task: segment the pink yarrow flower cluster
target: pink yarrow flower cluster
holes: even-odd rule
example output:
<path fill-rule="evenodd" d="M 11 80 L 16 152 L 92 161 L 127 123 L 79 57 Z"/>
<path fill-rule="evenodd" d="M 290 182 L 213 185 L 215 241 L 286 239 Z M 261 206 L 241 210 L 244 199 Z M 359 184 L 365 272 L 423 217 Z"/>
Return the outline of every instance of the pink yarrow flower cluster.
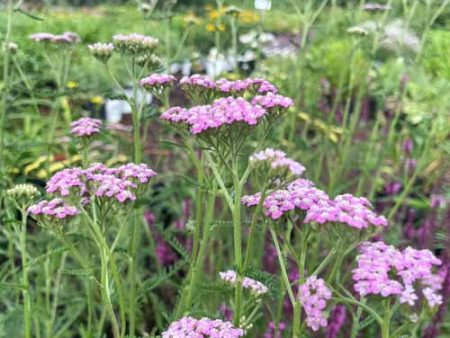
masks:
<path fill-rule="evenodd" d="M 238 123 L 243 123 L 250 126 L 255 125 L 266 115 L 266 110 L 257 105 L 253 105 L 242 98 L 227 97 L 215 100 L 211 105 L 197 106 L 188 109 L 184 109 L 180 107 L 172 107 L 161 115 L 161 119 L 175 123 L 182 123 L 191 127 L 191 134 L 198 134 L 211 129 L 217 129 L 223 126 Z"/>
<path fill-rule="evenodd" d="M 140 80 L 140 85 L 147 89 L 151 89 L 157 87 L 165 87 L 169 86 L 177 80 L 174 76 L 166 74 L 151 74 L 151 75 Z"/>
<path fill-rule="evenodd" d="M 102 121 L 101 120 L 88 117 L 83 117 L 71 123 L 71 133 L 74 135 L 78 137 L 88 137 L 99 133 L 102 125 Z"/>
<path fill-rule="evenodd" d="M 316 332 L 321 327 L 327 327 L 327 319 L 325 316 L 324 311 L 327 305 L 327 301 L 331 298 L 332 294 L 330 289 L 326 285 L 323 279 L 318 278 L 315 276 L 309 276 L 305 283 L 300 286 L 299 291 L 299 295 L 302 306 L 304 308 L 306 316 L 306 325 Z"/>
<path fill-rule="evenodd" d="M 28 213 L 34 216 L 39 217 L 46 217 L 55 218 L 61 220 L 77 215 L 79 211 L 76 207 L 68 205 L 63 199 L 59 198 L 55 198 L 51 200 L 45 200 L 33 205 L 28 208 Z"/>
<path fill-rule="evenodd" d="M 247 90 L 252 90 L 260 94 L 265 93 L 272 93 L 274 94 L 278 92 L 277 88 L 267 80 L 256 78 L 249 78 L 241 80 L 236 80 L 220 79 L 215 82 L 215 87 L 218 92 L 225 93 L 241 93 Z"/>
<path fill-rule="evenodd" d="M 431 308 L 441 304 L 443 299 L 439 292 L 442 287 L 442 276 L 433 273 L 433 267 L 441 264 L 441 261 L 437 258 L 428 250 L 418 250 L 408 247 L 402 251 L 394 247 L 383 242 L 364 242 L 360 247 L 360 253 L 357 259 L 357 267 L 352 272 L 352 277 L 355 282 L 354 288 L 361 296 L 374 295 L 379 295 L 383 297 L 394 296 L 399 298 L 400 303 L 405 303 L 413 306 L 419 298 L 418 287 L 421 287 L 422 294 Z"/>
<path fill-rule="evenodd" d="M 249 159 L 250 163 L 256 166 L 261 163 L 268 163 L 272 169 L 285 169 L 293 175 L 300 176 L 306 170 L 304 166 L 297 162 L 287 157 L 286 153 L 280 150 L 275 149 L 271 148 L 267 148 L 267 149 L 257 152 L 251 155 Z"/>
<path fill-rule="evenodd" d="M 252 103 L 255 104 L 259 105 L 269 110 L 274 109 L 286 109 L 294 105 L 294 103 L 292 99 L 281 95 L 272 93 L 273 92 L 268 92 L 267 94 L 263 95 L 259 95 L 253 98 Z"/>
<path fill-rule="evenodd" d="M 287 189 L 276 190 L 268 195 L 263 202 L 263 206 L 265 211 L 265 215 L 275 220 L 278 219 L 288 212 L 298 209 L 306 212 L 304 223 L 315 222 L 321 224 L 329 222 L 342 223 L 357 229 L 364 229 L 370 226 L 387 226 L 388 223 L 385 217 L 378 215 L 371 209 L 371 205 L 369 201 L 362 197 L 356 197 L 350 194 L 339 195 L 332 199 L 323 191 L 315 187 L 313 182 L 305 179 L 297 179 L 288 185 Z M 242 203 L 247 206 L 253 206 L 258 204 L 260 195 L 243 196 Z"/>
<path fill-rule="evenodd" d="M 71 32 L 64 32 L 63 34 L 57 35 L 51 33 L 47 33 L 44 32 L 40 33 L 36 33 L 29 36 L 30 39 L 36 42 L 46 42 L 58 44 L 64 43 L 67 44 L 73 44 L 78 42 L 81 40 L 79 36 L 75 33 Z"/>
<path fill-rule="evenodd" d="M 74 168 L 66 169 L 59 172 L 52 176 L 48 182 L 46 188 L 48 193 L 57 194 L 63 197 L 74 197 L 81 198 L 85 201 L 90 199 L 93 196 L 108 198 L 112 198 L 121 203 L 128 201 L 132 201 L 136 199 L 136 191 L 144 184 L 148 183 L 151 177 L 157 174 L 145 164 L 136 164 L 130 163 L 116 168 L 108 168 L 102 164 L 92 164 L 88 169 Z"/>
<path fill-rule="evenodd" d="M 252 294 L 256 296 L 260 296 L 268 292 L 268 288 L 262 283 L 248 277 L 244 277 L 242 280 L 242 284 L 243 288 L 248 289 Z M 232 270 L 230 270 L 223 272 L 219 272 L 219 277 L 225 282 L 234 286 L 237 284 L 237 276 L 236 272 Z"/>
<path fill-rule="evenodd" d="M 198 319 L 191 317 L 184 317 L 172 323 L 167 330 L 162 333 L 162 338 L 238 338 L 244 336 L 244 330 L 234 327 L 232 323 L 216 319 L 217 320 L 206 318 Z"/>

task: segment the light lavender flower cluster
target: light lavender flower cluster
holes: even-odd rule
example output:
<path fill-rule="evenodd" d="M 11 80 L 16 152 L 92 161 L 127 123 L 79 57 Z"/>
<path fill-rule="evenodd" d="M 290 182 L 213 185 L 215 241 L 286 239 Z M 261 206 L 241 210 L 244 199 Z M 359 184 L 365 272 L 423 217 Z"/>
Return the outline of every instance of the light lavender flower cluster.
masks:
<path fill-rule="evenodd" d="M 276 94 L 278 90 L 275 85 L 264 79 L 258 78 L 249 78 L 241 80 L 236 80 L 220 79 L 216 81 L 207 76 L 196 74 L 183 77 L 180 81 L 181 87 L 188 90 L 199 89 L 197 88 L 203 89 L 214 90 L 222 94 L 226 94 L 241 93 L 247 90 L 250 90 L 260 94 L 271 93 Z"/>
<path fill-rule="evenodd" d="M 394 247 L 383 242 L 363 242 L 360 247 L 360 253 L 357 258 L 357 267 L 352 272 L 352 277 L 355 282 L 354 288 L 361 296 L 374 295 L 379 295 L 383 297 L 395 296 L 399 298 L 400 303 L 405 303 L 413 306 L 419 298 L 418 289 L 420 285 L 422 294 L 431 308 L 441 304 L 442 298 L 438 291 L 442 288 L 442 277 L 438 274 L 433 273 L 433 267 L 441 264 L 441 261 L 437 258 L 428 250 L 418 250 L 408 247 L 402 251 Z"/>
<path fill-rule="evenodd" d="M 162 333 L 162 338 L 238 338 L 244 336 L 244 330 L 234 327 L 231 322 L 227 322 L 217 319 L 215 320 L 207 318 L 198 319 L 191 317 L 184 317 L 172 323 L 171 323 L 168 329 Z"/>
<path fill-rule="evenodd" d="M 136 33 L 129 34 L 118 34 L 113 36 L 113 43 L 116 48 L 122 53 L 135 56 L 148 53 L 152 53 L 158 45 L 159 43 L 158 39 L 140 34 Z"/>
<path fill-rule="evenodd" d="M 251 155 L 249 159 L 250 163 L 254 166 L 257 166 L 263 164 L 269 164 L 270 168 L 274 170 L 282 170 L 287 171 L 291 174 L 295 176 L 300 176 L 306 170 L 304 166 L 297 162 L 287 157 L 286 153 L 280 150 L 275 149 L 271 148 L 267 148 L 267 149 L 257 152 Z"/>
<path fill-rule="evenodd" d="M 91 54 L 100 61 L 105 63 L 109 60 L 112 55 L 114 51 L 114 45 L 111 43 L 96 43 L 94 44 L 88 45 L 88 48 Z"/>
<path fill-rule="evenodd" d="M 43 217 L 44 218 L 57 219 L 62 220 L 79 214 L 79 211 L 76 207 L 68 205 L 63 199 L 59 198 L 55 198 L 51 200 L 45 200 L 33 205 L 28 208 L 28 212 L 32 215 L 39 219 Z"/>
<path fill-rule="evenodd" d="M 244 277 L 242 280 L 242 287 L 249 290 L 252 294 L 256 296 L 260 296 L 267 293 L 268 292 L 268 288 L 262 283 L 248 277 Z M 234 286 L 237 284 L 237 276 L 236 272 L 232 270 L 230 270 L 223 272 L 219 272 L 219 275 L 221 279 L 225 282 Z"/>
<path fill-rule="evenodd" d="M 88 169 L 74 168 L 66 169 L 57 173 L 47 182 L 47 193 L 57 194 L 63 197 L 71 197 L 80 198 L 84 201 L 89 201 L 92 196 L 107 198 L 111 198 L 121 203 L 128 201 L 134 201 L 136 198 L 136 192 L 142 184 L 146 184 L 156 173 L 145 164 L 136 164 L 131 163 L 115 168 L 108 168 L 102 164 L 92 164 Z"/>
<path fill-rule="evenodd" d="M 277 190 L 268 195 L 263 202 L 263 206 L 265 210 L 265 215 L 275 220 L 281 217 L 288 212 L 297 209 L 306 211 L 306 216 L 303 222 L 305 223 L 314 222 L 322 224 L 330 222 L 342 223 L 354 228 L 363 229 L 371 226 L 387 226 L 387 220 L 382 216 L 378 215 L 371 209 L 371 205 L 369 201 L 362 197 L 356 197 L 350 194 L 339 195 L 332 199 L 323 191 L 315 187 L 313 182 L 305 179 L 297 179 L 288 185 L 287 189 L 283 189 Z M 259 202 L 260 195 L 243 196 L 242 203 L 249 207 L 257 205 Z"/>
<path fill-rule="evenodd" d="M 311 276 L 299 287 L 299 295 L 302 307 L 304 308 L 306 316 L 306 325 L 316 332 L 321 327 L 327 327 L 327 320 L 325 316 L 324 311 L 327 305 L 327 301 L 331 298 L 332 294 L 330 289 L 325 284 L 324 280 L 316 277 L 317 276 Z"/>
<path fill-rule="evenodd" d="M 71 123 L 71 133 L 76 136 L 79 137 L 89 137 L 99 133 L 102 125 L 102 121 L 101 120 L 88 117 L 83 117 Z"/>
<path fill-rule="evenodd" d="M 272 93 L 274 92 L 269 92 L 265 95 L 259 95 L 253 98 L 252 103 L 255 104 L 259 105 L 267 109 L 268 110 L 287 109 L 295 104 L 292 99 L 278 94 L 276 94 Z"/>
<path fill-rule="evenodd" d="M 364 10 L 371 11 L 382 11 L 391 10 L 392 8 L 389 4 L 385 4 L 369 2 L 370 3 L 366 3 L 363 7 Z"/>
<path fill-rule="evenodd" d="M 256 125 L 267 113 L 265 109 L 257 105 L 254 105 L 242 98 L 227 97 L 215 100 L 211 105 L 197 106 L 187 109 L 176 107 L 172 107 L 161 115 L 161 119 L 177 124 L 181 123 L 189 126 L 192 134 L 198 134 L 213 129 L 217 129 L 223 126 L 238 123 L 242 123 L 251 126 Z"/>
<path fill-rule="evenodd" d="M 41 33 L 36 33 L 29 36 L 30 39 L 36 42 L 45 42 L 57 44 L 73 44 L 81 41 L 80 37 L 75 33 L 71 32 L 64 32 L 63 34 L 57 35 L 51 33 L 47 33 L 43 32 Z"/>
<path fill-rule="evenodd" d="M 176 80 L 175 76 L 164 74 L 153 74 L 140 80 L 140 85 L 146 89 L 149 90 L 156 90 L 158 91 L 167 87 L 168 87 L 173 84 Z"/>

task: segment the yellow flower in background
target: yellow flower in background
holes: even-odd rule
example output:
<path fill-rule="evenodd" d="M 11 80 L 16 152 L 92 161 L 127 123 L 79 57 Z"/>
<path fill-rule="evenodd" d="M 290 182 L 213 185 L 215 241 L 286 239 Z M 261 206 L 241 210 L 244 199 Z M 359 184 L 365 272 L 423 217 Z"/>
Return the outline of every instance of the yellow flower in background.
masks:
<path fill-rule="evenodd" d="M 343 129 L 340 127 L 329 125 L 323 121 L 319 119 L 313 119 L 305 112 L 301 112 L 297 115 L 299 119 L 305 123 L 310 124 L 311 128 L 320 133 L 329 139 L 332 143 L 338 143 L 339 139 L 343 132 Z"/>
<path fill-rule="evenodd" d="M 115 157 L 110 159 L 107 161 L 106 162 L 106 166 L 110 167 L 111 166 L 118 164 L 127 163 L 129 160 L 127 156 L 123 154 L 120 154 Z"/>
<path fill-rule="evenodd" d="M 74 81 L 69 81 L 66 83 L 66 87 L 70 89 L 74 89 L 79 87 L 79 83 Z"/>
<path fill-rule="evenodd" d="M 220 24 L 216 26 L 216 29 L 221 32 L 224 32 L 225 30 L 225 26 L 224 24 Z"/>
<path fill-rule="evenodd" d="M 96 96 L 94 96 L 90 98 L 90 102 L 93 104 L 97 105 L 101 105 L 105 102 L 103 97 L 98 95 Z"/>
<path fill-rule="evenodd" d="M 197 25 L 201 23 L 202 21 L 193 11 L 189 11 L 186 15 L 183 16 L 183 22 L 187 25 Z"/>
<path fill-rule="evenodd" d="M 240 12 L 238 16 L 239 20 L 240 23 L 245 24 L 252 24 L 257 23 L 260 21 L 260 17 L 259 14 L 253 11 L 248 10 L 244 10 Z"/>
<path fill-rule="evenodd" d="M 39 156 L 35 161 L 28 165 L 24 167 L 24 174 L 27 175 L 33 171 L 38 169 L 46 162 L 47 158 L 47 156 Z M 52 160 L 53 159 L 53 155 L 49 158 Z"/>
<path fill-rule="evenodd" d="M 215 25 L 211 23 L 209 23 L 208 25 L 207 23 L 206 30 L 209 32 L 214 32 L 215 30 Z"/>

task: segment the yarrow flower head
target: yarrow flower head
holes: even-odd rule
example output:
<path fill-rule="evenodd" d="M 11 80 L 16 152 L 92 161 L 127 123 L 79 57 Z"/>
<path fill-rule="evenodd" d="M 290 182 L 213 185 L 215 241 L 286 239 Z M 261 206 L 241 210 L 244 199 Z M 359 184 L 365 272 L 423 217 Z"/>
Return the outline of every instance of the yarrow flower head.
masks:
<path fill-rule="evenodd" d="M 360 253 L 357 259 L 357 267 L 352 272 L 352 277 L 355 282 L 354 288 L 361 296 L 374 295 L 385 297 L 393 296 L 398 298 L 400 302 L 413 306 L 419 298 L 418 289 L 420 286 L 423 296 L 431 308 L 432 308 L 442 303 L 442 296 L 438 293 L 442 286 L 442 276 L 433 273 L 433 267 L 441 264 L 441 261 L 434 256 L 429 250 L 418 250 L 408 247 L 402 251 L 395 248 L 382 242 L 364 242 L 360 247 Z"/>
<path fill-rule="evenodd" d="M 196 106 L 186 110 L 179 107 L 173 107 L 169 110 L 161 115 L 161 119 L 175 123 L 182 123 L 189 126 L 192 134 L 199 134 L 213 129 L 216 130 L 224 126 L 239 123 L 250 126 L 256 125 L 266 114 L 266 111 L 261 107 L 257 105 L 253 105 L 244 99 L 240 98 L 227 97 L 215 100 L 211 105 L 200 106 Z"/>
<path fill-rule="evenodd" d="M 88 44 L 88 48 L 91 54 L 97 59 L 102 62 L 107 63 L 114 51 L 114 45 L 111 43 L 97 43 L 89 45 Z"/>
<path fill-rule="evenodd" d="M 210 338 L 217 338 L 221 337 L 225 338 L 238 338 L 244 336 L 244 330 L 234 327 L 232 323 L 216 319 L 217 320 L 206 318 L 198 319 L 191 317 L 184 317 L 172 323 L 171 323 L 168 329 L 162 333 L 162 338 Z"/>
<path fill-rule="evenodd" d="M 306 170 L 304 166 L 297 162 L 287 157 L 286 153 L 280 150 L 275 149 L 271 148 L 267 148 L 267 149 L 257 152 L 251 155 L 249 159 L 250 163 L 255 167 L 263 166 L 263 170 L 266 169 L 266 163 L 274 171 L 282 176 L 286 175 L 286 173 L 296 176 L 300 176 Z"/>
<path fill-rule="evenodd" d="M 242 287 L 249 290 L 252 294 L 256 296 L 260 296 L 268 292 L 268 288 L 262 283 L 248 277 L 244 277 L 242 280 Z M 236 272 L 232 270 L 230 270 L 223 272 L 219 272 L 219 275 L 222 280 L 227 283 L 234 286 L 237 284 L 237 276 Z"/>
<path fill-rule="evenodd" d="M 153 74 L 149 76 L 140 80 L 140 85 L 146 89 L 152 92 L 159 94 L 165 89 L 171 86 L 176 80 L 175 76 L 164 74 Z"/>
<path fill-rule="evenodd" d="M 79 137 L 89 137 L 99 133 L 102 125 L 102 121 L 101 120 L 88 117 L 84 117 L 77 120 L 71 123 L 71 133 L 76 136 Z"/>
<path fill-rule="evenodd" d="M 306 315 L 306 325 L 316 332 L 321 327 L 327 327 L 327 320 L 325 316 L 324 311 L 327 305 L 327 301 L 331 298 L 332 294 L 330 289 L 326 285 L 323 279 L 318 278 L 315 276 L 311 276 L 299 287 L 299 296 Z"/>
<path fill-rule="evenodd" d="M 151 53 L 155 50 L 159 43 L 158 39 L 140 34 L 136 33 L 126 35 L 124 34 L 118 34 L 113 36 L 113 43 L 116 48 L 121 52 L 128 55 L 132 55 L 136 56 L 148 53 Z"/>
<path fill-rule="evenodd" d="M 181 89 L 188 94 L 195 104 L 208 103 L 214 98 L 216 94 L 215 90 L 216 84 L 211 78 L 205 75 L 195 74 L 194 75 L 182 77 L 179 82 Z M 203 100 L 199 102 L 200 98 Z"/>
<path fill-rule="evenodd" d="M 19 184 L 11 188 L 6 191 L 7 196 L 11 198 L 20 206 L 25 206 L 29 205 L 32 201 L 40 196 L 40 192 L 34 185 L 28 184 Z"/>
<path fill-rule="evenodd" d="M 328 222 L 341 223 L 357 229 L 364 229 L 370 226 L 387 226 L 389 222 L 382 216 L 378 215 L 371 209 L 371 205 L 369 201 L 362 197 L 356 197 L 350 194 L 339 195 L 332 199 L 323 191 L 315 187 L 313 182 L 305 179 L 297 179 L 288 185 L 287 189 L 276 190 L 268 195 L 265 199 L 263 203 L 265 215 L 275 220 L 281 217 L 288 212 L 299 209 L 307 212 L 303 223 L 317 222 L 315 223 L 323 224 Z M 249 206 L 257 205 L 255 194 L 254 197 L 247 196 L 242 199 L 243 203 Z"/>
<path fill-rule="evenodd" d="M 36 42 L 44 42 L 56 44 L 67 44 L 69 45 L 74 44 L 81 41 L 81 40 L 78 34 L 71 32 L 64 32 L 63 34 L 57 35 L 51 33 L 47 33 L 43 32 L 41 33 L 36 33 L 29 36 L 30 39 Z"/>
<path fill-rule="evenodd" d="M 102 164 L 93 164 L 86 169 L 76 168 L 65 169 L 55 174 L 47 183 L 47 192 L 58 195 L 62 197 L 68 197 L 88 201 L 94 196 L 101 198 L 106 198 L 115 200 L 121 203 L 135 200 L 137 192 L 143 188 L 156 173 L 145 164 L 136 164 L 130 163 L 114 168 L 108 168 Z"/>
<path fill-rule="evenodd" d="M 292 99 L 281 95 L 272 93 L 273 92 L 269 92 L 265 95 L 259 95 L 253 98 L 252 103 L 259 105 L 271 112 L 280 113 L 285 110 L 294 105 L 294 103 Z"/>
<path fill-rule="evenodd" d="M 68 205 L 62 198 L 56 198 L 49 201 L 45 200 L 33 205 L 28 208 L 28 212 L 35 217 L 39 219 L 58 220 L 63 220 L 74 216 L 80 213 L 76 207 Z"/>

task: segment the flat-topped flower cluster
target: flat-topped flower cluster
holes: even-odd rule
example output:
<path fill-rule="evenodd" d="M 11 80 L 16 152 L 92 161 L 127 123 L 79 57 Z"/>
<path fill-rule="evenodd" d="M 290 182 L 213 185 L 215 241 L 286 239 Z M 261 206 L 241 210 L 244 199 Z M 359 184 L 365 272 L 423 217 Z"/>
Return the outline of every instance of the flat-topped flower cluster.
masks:
<path fill-rule="evenodd" d="M 87 46 L 90 52 L 94 57 L 103 62 L 107 62 L 112 55 L 115 49 L 114 44 L 110 43 L 102 43 L 98 42 Z"/>
<path fill-rule="evenodd" d="M 375 214 L 369 201 L 362 197 L 356 197 L 350 194 L 337 195 L 333 200 L 323 191 L 315 187 L 312 181 L 305 179 L 297 179 L 289 184 L 286 189 L 279 189 L 269 194 L 265 199 L 263 204 L 265 215 L 275 220 L 289 212 L 298 209 L 306 212 L 304 223 L 316 222 L 322 224 L 329 222 L 346 224 L 351 227 L 359 229 L 363 229 L 371 226 L 387 226 L 387 220 L 383 216 Z M 242 203 L 249 207 L 257 205 L 261 197 L 261 193 L 242 197 Z"/>
<path fill-rule="evenodd" d="M 194 75 L 182 77 L 180 81 L 181 88 L 185 90 L 204 89 L 217 91 L 217 93 L 228 94 L 242 94 L 246 91 L 251 91 L 255 93 L 265 94 L 270 92 L 276 94 L 278 90 L 275 85 L 264 79 L 260 78 L 249 78 L 241 80 L 236 80 L 220 79 L 216 81 L 207 76 L 198 74 L 194 74 Z"/>
<path fill-rule="evenodd" d="M 176 107 L 172 107 L 161 115 L 161 119 L 177 124 L 181 123 L 189 126 L 192 134 L 198 134 L 211 129 L 217 129 L 225 125 L 230 125 L 239 122 L 252 126 L 257 124 L 261 118 L 267 114 L 267 111 L 258 105 L 253 105 L 242 98 L 227 97 L 215 100 L 211 105 L 197 106 L 187 109 Z"/>
<path fill-rule="evenodd" d="M 39 32 L 41 33 L 36 33 L 29 36 L 30 39 L 36 42 L 43 42 L 57 44 L 73 44 L 81 41 L 81 40 L 78 34 L 71 32 L 65 32 L 62 34 L 55 34 L 44 32 Z"/>
<path fill-rule="evenodd" d="M 243 277 L 242 282 L 242 287 L 249 290 L 253 295 L 260 296 L 268 292 L 268 288 L 262 283 L 256 280 L 252 279 L 248 277 Z M 237 283 L 237 276 L 236 272 L 232 270 L 230 270 L 223 272 L 219 272 L 219 277 L 225 282 L 236 287 Z"/>
<path fill-rule="evenodd" d="M 383 242 L 364 242 L 360 247 L 360 253 L 357 259 L 357 267 L 352 272 L 353 281 L 355 281 L 354 288 L 361 296 L 374 295 L 379 295 L 383 297 L 395 296 L 399 298 L 400 303 L 405 303 L 413 306 L 420 296 L 418 292 L 420 287 L 421 292 L 430 307 L 432 308 L 442 303 L 442 296 L 438 293 L 442 286 L 442 279 L 440 275 L 433 273 L 433 267 L 441 264 L 441 261 L 437 258 L 428 250 L 419 250 L 408 247 L 403 250 L 400 250 Z"/>
<path fill-rule="evenodd" d="M 217 98 L 211 104 L 195 106 L 188 109 L 176 106 L 169 109 L 161 115 L 161 119 L 168 121 L 174 124 L 180 124 L 189 127 L 192 134 L 199 134 L 211 130 L 216 130 L 226 125 L 231 125 L 238 123 L 249 126 L 253 126 L 259 123 L 265 117 L 274 116 L 273 112 L 279 113 L 292 106 L 294 102 L 290 99 L 274 93 L 278 91 L 275 86 L 262 79 L 249 79 L 232 81 L 223 79 L 215 81 L 206 76 L 196 74 L 189 77 L 184 77 L 179 81 L 181 88 L 192 94 L 192 92 L 202 93 L 211 98 Z M 164 84 L 174 82 L 171 77 L 169 81 L 168 75 L 153 75 L 142 80 L 141 84 L 148 89 L 152 90 L 152 87 L 161 86 L 161 80 Z M 250 96 L 263 90 L 268 92 L 266 100 L 263 100 L 261 95 L 255 97 L 253 100 L 249 101 L 240 96 L 247 90 Z M 225 93 L 229 95 L 238 94 L 237 96 L 220 97 L 220 93 Z M 261 105 L 256 102 L 261 102 Z"/>
<path fill-rule="evenodd" d="M 102 125 L 102 121 L 98 119 L 87 117 L 83 117 L 71 123 L 71 133 L 74 135 L 78 137 L 88 137 L 100 133 L 100 129 Z"/>
<path fill-rule="evenodd" d="M 199 319 L 191 317 L 184 317 L 172 323 L 171 323 L 168 329 L 161 334 L 162 338 L 238 338 L 244 336 L 244 330 L 234 327 L 232 323 L 216 319 L 205 318 Z"/>
<path fill-rule="evenodd" d="M 132 55 L 138 55 L 142 54 L 151 53 L 158 47 L 159 43 L 158 39 L 153 37 L 135 33 L 129 34 L 118 34 L 113 36 L 113 43 L 116 49 L 122 53 Z"/>
<path fill-rule="evenodd" d="M 49 194 L 53 194 L 59 197 L 50 201 L 43 201 L 29 208 L 30 213 L 34 215 L 40 215 L 55 216 L 60 219 L 78 214 L 79 210 L 74 206 L 67 204 L 62 198 L 66 199 L 70 202 L 77 204 L 89 204 L 93 196 L 110 201 L 122 203 L 135 200 L 137 196 L 137 192 L 141 190 L 145 184 L 149 182 L 150 178 L 157 174 L 145 164 L 138 164 L 130 163 L 116 168 L 109 168 L 102 164 L 93 164 L 86 169 L 78 168 L 71 168 L 62 170 L 51 177 L 47 184 L 46 190 Z"/>
<path fill-rule="evenodd" d="M 249 159 L 250 163 L 255 167 L 264 166 L 267 164 L 273 171 L 286 171 L 295 176 L 300 176 L 306 170 L 305 167 L 298 162 L 294 160 L 287 157 L 286 153 L 280 150 L 271 148 L 267 148 L 267 149 L 257 152 L 251 155 Z"/>
<path fill-rule="evenodd" d="M 55 198 L 49 201 L 45 200 L 40 202 L 36 204 L 29 207 L 28 209 L 28 213 L 36 217 L 48 217 L 52 218 L 54 217 L 61 220 L 79 214 L 80 212 L 76 207 L 68 205 L 63 199 L 59 198 Z"/>
<path fill-rule="evenodd" d="M 305 310 L 306 318 L 306 325 L 316 332 L 321 327 L 327 327 L 327 319 L 324 313 L 328 300 L 331 299 L 332 294 L 330 289 L 326 285 L 324 280 L 319 278 L 316 276 L 311 276 L 299 287 L 299 295 L 302 306 Z"/>

